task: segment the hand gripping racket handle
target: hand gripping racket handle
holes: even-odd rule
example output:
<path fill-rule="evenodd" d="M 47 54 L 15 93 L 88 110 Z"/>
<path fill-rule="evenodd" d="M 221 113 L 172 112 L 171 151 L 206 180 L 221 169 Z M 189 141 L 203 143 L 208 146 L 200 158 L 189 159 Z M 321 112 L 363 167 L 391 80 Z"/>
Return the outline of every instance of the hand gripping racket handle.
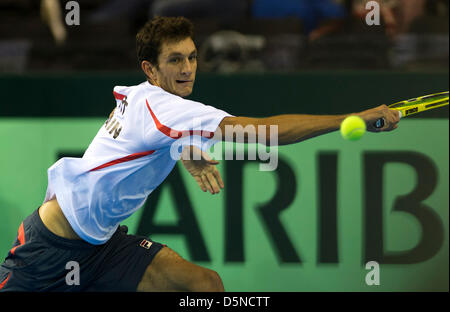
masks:
<path fill-rule="evenodd" d="M 385 122 L 384 118 L 381 118 L 379 119 L 375 122 L 373 126 L 378 129 L 383 128 L 385 124 Z M 402 112 L 401 111 L 397 111 L 399 112 L 399 117 L 402 118 L 403 116 Z"/>

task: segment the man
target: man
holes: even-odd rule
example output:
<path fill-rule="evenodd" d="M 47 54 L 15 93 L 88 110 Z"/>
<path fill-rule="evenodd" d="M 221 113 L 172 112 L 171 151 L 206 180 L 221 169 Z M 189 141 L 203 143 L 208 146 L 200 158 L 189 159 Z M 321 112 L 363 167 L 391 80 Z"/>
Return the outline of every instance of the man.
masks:
<path fill-rule="evenodd" d="M 203 190 L 215 194 L 224 186 L 213 160 L 203 151 L 211 138 L 223 140 L 228 127 L 253 125 L 257 136 L 260 126 L 278 126 L 279 144 L 290 144 L 336 130 L 345 116 L 284 115 L 261 118 L 235 117 L 225 112 L 200 103 L 182 99 L 192 93 L 197 67 L 197 52 L 193 39 L 193 26 L 187 19 L 158 17 L 148 22 L 137 35 L 137 56 L 148 80 L 136 86 L 113 88 L 117 105 L 86 151 L 82 158 L 62 158 L 48 170 L 48 190 L 43 205 L 21 224 L 16 242 L 0 268 L 0 288 L 5 291 L 223 291 L 224 287 L 218 273 L 186 261 L 170 248 L 147 238 L 127 234 L 124 227 L 119 226 L 120 222 L 140 208 L 154 189 L 163 182 L 178 160 L 180 150 L 175 145 L 182 146 L 183 164 Z M 376 131 L 372 125 L 379 118 L 386 119 L 386 126 L 379 131 L 388 131 L 397 127 L 399 116 L 384 105 L 358 114 L 365 120 L 370 131 Z M 79 277 L 72 280 L 66 275 L 69 262 L 77 270 Z M 245 141 L 249 137 L 235 135 Z"/>

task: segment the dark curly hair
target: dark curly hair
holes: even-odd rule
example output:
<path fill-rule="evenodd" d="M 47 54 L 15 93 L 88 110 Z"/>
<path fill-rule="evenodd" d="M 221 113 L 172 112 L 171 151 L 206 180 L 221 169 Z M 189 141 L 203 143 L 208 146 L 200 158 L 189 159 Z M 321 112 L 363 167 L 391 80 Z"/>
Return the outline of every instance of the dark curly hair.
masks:
<path fill-rule="evenodd" d="M 184 17 L 155 17 L 146 23 L 136 36 L 136 46 L 137 56 L 139 63 L 145 60 L 158 68 L 158 57 L 161 51 L 162 44 L 165 42 L 173 42 L 180 41 L 187 38 L 194 40 L 194 27 L 191 21 Z"/>

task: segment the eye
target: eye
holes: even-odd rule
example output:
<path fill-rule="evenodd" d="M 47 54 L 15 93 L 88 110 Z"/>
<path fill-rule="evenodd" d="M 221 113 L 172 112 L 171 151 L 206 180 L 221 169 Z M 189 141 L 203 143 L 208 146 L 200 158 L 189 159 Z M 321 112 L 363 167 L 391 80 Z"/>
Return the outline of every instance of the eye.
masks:
<path fill-rule="evenodd" d="M 196 60 L 197 59 L 197 55 L 195 53 L 193 56 L 192 54 L 189 58 L 190 61 Z"/>
<path fill-rule="evenodd" d="M 175 58 L 170 58 L 169 61 L 171 63 L 175 63 L 175 64 L 179 62 L 180 60 L 180 58 L 178 57 L 173 57 Z"/>

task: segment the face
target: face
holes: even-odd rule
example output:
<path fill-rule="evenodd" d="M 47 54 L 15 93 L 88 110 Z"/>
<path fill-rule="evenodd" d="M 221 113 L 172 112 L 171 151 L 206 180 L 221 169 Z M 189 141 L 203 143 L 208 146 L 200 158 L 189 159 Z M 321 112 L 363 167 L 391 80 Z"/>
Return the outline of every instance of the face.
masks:
<path fill-rule="evenodd" d="M 197 67 L 197 51 L 194 43 L 191 38 L 187 38 L 177 42 L 164 42 L 162 45 L 161 52 L 158 59 L 158 67 L 154 66 L 147 62 L 147 66 L 150 72 L 145 70 L 146 65 L 143 64 L 143 68 L 146 73 L 150 77 L 151 83 L 160 87 L 166 91 L 179 96 L 185 97 L 191 94 L 193 89 Z"/>

